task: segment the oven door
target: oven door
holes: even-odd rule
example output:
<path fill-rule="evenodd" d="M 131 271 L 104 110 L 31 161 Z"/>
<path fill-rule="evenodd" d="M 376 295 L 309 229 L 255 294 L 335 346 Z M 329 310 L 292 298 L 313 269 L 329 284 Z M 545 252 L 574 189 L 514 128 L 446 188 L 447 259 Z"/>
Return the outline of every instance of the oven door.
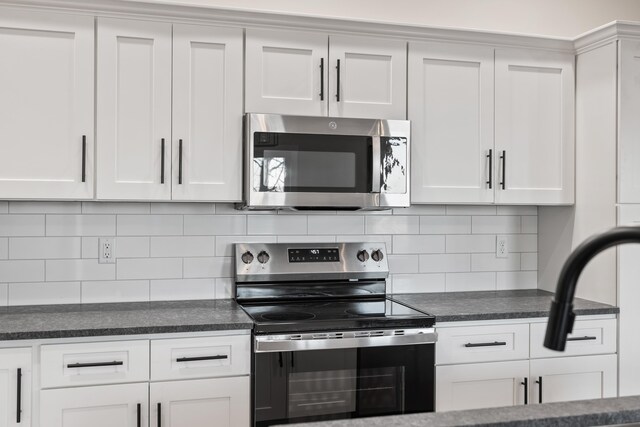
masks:
<path fill-rule="evenodd" d="M 256 426 L 262 426 L 313 421 L 434 411 L 434 358 L 435 344 L 419 344 L 414 345 L 329 349 L 324 350 L 272 352 L 255 354 L 254 397 L 254 418 Z"/>

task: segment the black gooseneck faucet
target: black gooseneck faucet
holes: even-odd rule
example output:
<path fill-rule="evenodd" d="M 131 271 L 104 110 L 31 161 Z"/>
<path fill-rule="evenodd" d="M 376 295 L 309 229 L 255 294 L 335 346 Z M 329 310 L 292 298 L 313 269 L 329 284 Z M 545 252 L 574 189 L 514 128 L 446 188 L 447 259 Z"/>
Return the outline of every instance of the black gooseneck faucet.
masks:
<path fill-rule="evenodd" d="M 550 349 L 558 351 L 564 351 L 568 334 L 572 331 L 575 318 L 573 311 L 573 300 L 578 279 L 586 264 L 597 254 L 610 247 L 625 243 L 640 243 L 640 227 L 617 227 L 603 233 L 592 236 L 579 245 L 570 255 L 564 264 L 559 277 L 555 295 L 552 301 L 550 314 L 544 342 L 544 346 Z"/>

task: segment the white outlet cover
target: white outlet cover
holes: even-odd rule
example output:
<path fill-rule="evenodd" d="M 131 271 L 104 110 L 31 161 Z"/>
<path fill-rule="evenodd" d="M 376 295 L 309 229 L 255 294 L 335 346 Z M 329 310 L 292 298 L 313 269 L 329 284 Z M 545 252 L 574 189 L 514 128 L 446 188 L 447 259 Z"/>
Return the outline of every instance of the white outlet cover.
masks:
<path fill-rule="evenodd" d="M 116 242 L 115 238 L 99 238 L 99 246 L 98 250 L 99 260 L 98 258 L 100 264 L 111 264 L 116 262 Z"/>
<path fill-rule="evenodd" d="M 506 236 L 497 236 L 496 243 L 496 257 L 499 258 L 507 258 L 509 253 L 508 241 Z"/>

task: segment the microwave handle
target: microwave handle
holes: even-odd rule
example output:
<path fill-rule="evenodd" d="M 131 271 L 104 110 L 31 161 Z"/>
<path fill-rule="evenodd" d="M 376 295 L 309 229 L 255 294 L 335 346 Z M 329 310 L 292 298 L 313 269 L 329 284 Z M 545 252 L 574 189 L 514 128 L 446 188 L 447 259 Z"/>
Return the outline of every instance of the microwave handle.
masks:
<path fill-rule="evenodd" d="M 372 136 L 372 184 L 371 193 L 380 193 L 381 189 L 381 140 L 380 136 Z"/>

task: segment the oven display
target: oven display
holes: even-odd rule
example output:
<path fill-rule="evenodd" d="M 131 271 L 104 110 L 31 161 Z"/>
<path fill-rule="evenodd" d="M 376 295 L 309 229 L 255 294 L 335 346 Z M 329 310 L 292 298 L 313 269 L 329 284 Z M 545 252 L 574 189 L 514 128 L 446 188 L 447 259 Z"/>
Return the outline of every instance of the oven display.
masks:
<path fill-rule="evenodd" d="M 289 263 L 303 262 L 340 262 L 338 248 L 331 248 L 329 249 L 288 249 Z"/>

